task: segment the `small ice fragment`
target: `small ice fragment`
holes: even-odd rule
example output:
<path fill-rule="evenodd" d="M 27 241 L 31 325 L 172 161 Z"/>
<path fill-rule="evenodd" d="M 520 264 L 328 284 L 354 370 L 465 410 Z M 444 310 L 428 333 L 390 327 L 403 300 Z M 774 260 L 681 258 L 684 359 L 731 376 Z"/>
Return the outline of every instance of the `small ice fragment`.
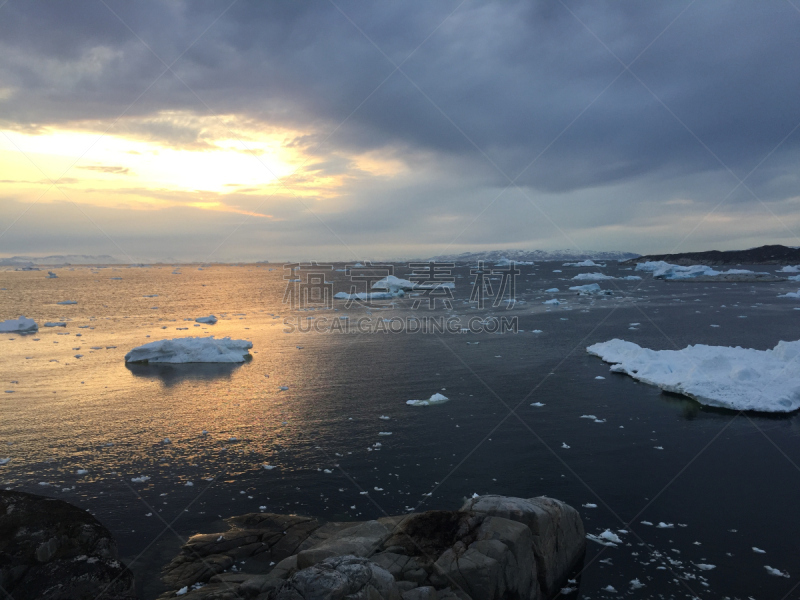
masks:
<path fill-rule="evenodd" d="M 606 378 L 602 376 L 596 376 L 595 379 L 598 380 L 603 380 Z"/>
<path fill-rule="evenodd" d="M 782 577 L 786 578 L 790 578 L 790 576 L 787 572 L 783 572 L 778 569 L 765 565 L 765 568 L 770 575 Z"/>
<path fill-rule="evenodd" d="M 562 444 L 561 448 L 565 449 L 569 449 L 571 447 L 562 441 Z"/>
<path fill-rule="evenodd" d="M 9 463 L 11 459 L 12 458 L 9 457 L 5 458 L 0 458 L 0 467 Z"/>
<path fill-rule="evenodd" d="M 752 547 L 753 552 L 761 554 L 765 554 L 766 552 L 766 551 L 756 547 Z M 1 462 L 0 462 L 1 465 L 3 463 Z"/>
<path fill-rule="evenodd" d="M 586 503 L 582 505 L 582 506 L 586 508 L 597 508 L 597 505 L 592 503 Z"/>
<path fill-rule="evenodd" d="M 392 432 L 379 432 L 378 435 L 383 436 L 388 436 L 392 435 Z"/>
<path fill-rule="evenodd" d="M 670 523 L 660 522 L 656 525 L 656 528 L 674 528 L 674 524 Z"/>
<path fill-rule="evenodd" d="M 150 477 L 148 476 L 139 476 L 141 477 L 137 477 L 131 478 L 131 481 L 135 483 L 142 483 L 150 479 Z"/>
<path fill-rule="evenodd" d="M 189 481 L 188 480 L 185 484 L 185 486 L 190 487 L 194 486 L 193 482 Z"/>
<path fill-rule="evenodd" d="M 716 565 L 715 565 L 699 563 L 695 565 L 696 567 L 702 570 L 708 571 L 712 570 L 716 568 Z"/>
<path fill-rule="evenodd" d="M 207 316 L 203 317 L 199 317 L 195 319 L 195 322 L 199 323 L 208 324 L 215 324 L 218 320 L 216 316 L 212 314 L 212 315 Z"/>
<path fill-rule="evenodd" d="M 379 418 L 383 420 L 389 420 L 390 418 L 389 416 L 381 415 Z"/>
<path fill-rule="evenodd" d="M 427 400 L 409 400 L 405 403 L 410 406 L 428 406 L 437 404 L 441 404 L 448 401 L 450 399 L 445 396 L 439 393 L 435 393 Z"/>
<path fill-rule="evenodd" d="M 613 593 L 615 593 L 618 591 L 610 584 L 600 590 Z"/>
<path fill-rule="evenodd" d="M 267 464 L 264 464 L 262 465 L 265 470 L 271 470 L 275 468 L 276 468 L 276 466 Z"/>
<path fill-rule="evenodd" d="M 531 404 L 531 406 L 538 407 L 546 406 L 544 405 L 546 404 L 539 402 L 535 402 Z"/>
<path fill-rule="evenodd" d="M 653 524 L 652 522 L 646 521 L 641 521 L 641 524 L 649 526 L 652 526 Z"/>
<path fill-rule="evenodd" d="M 78 469 L 76 472 L 77 475 L 84 475 L 88 473 L 88 470 L 84 469 Z"/>
<path fill-rule="evenodd" d="M 643 588 L 645 586 L 637 578 L 632 580 L 629 583 L 630 587 L 634 590 Z"/>
<path fill-rule="evenodd" d="M 594 415 L 582 415 L 580 418 L 596 420 L 598 418 Z"/>

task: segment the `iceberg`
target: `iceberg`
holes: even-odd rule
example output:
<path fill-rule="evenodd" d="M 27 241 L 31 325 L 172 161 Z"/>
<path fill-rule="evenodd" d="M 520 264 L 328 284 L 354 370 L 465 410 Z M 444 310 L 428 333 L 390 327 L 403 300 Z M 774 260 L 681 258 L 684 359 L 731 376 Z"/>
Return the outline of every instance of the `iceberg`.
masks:
<path fill-rule="evenodd" d="M 216 316 L 214 314 L 204 317 L 200 317 L 195 319 L 195 322 L 207 324 L 215 324 L 218 320 Z"/>
<path fill-rule="evenodd" d="M 17 319 L 11 319 L 0 322 L 0 332 L 6 333 L 13 332 L 18 333 L 33 332 L 38 330 L 38 326 L 34 320 L 21 316 Z"/>
<path fill-rule="evenodd" d="M 135 348 L 125 355 L 125 362 L 136 363 L 237 363 L 244 362 L 252 357 L 248 351 L 253 346 L 252 342 L 244 340 L 233 340 L 228 337 L 217 339 L 212 336 L 205 338 L 197 337 L 178 338 L 151 342 Z"/>
<path fill-rule="evenodd" d="M 568 267 L 594 267 L 603 268 L 607 265 L 603 264 L 599 264 L 590 259 L 587 259 L 579 262 L 564 263 L 563 266 Z"/>
<path fill-rule="evenodd" d="M 789 292 L 785 294 L 779 295 L 778 296 L 778 297 L 789 298 L 800 298 L 800 290 L 797 291 L 799 292 Z"/>
<path fill-rule="evenodd" d="M 393 291 L 400 290 L 411 290 L 415 288 L 415 283 L 408 280 L 399 278 L 393 275 L 390 275 L 376 282 L 372 285 L 372 289 L 376 289 Z"/>
<path fill-rule="evenodd" d="M 581 273 L 571 278 L 574 280 L 598 281 L 599 280 L 608 280 L 615 279 L 615 277 L 598 272 L 593 273 Z"/>
<path fill-rule="evenodd" d="M 686 395 L 705 405 L 735 410 L 786 413 L 800 409 L 800 341 L 787 342 L 781 341 L 773 348 L 764 351 L 737 347 L 699 345 L 689 346 L 681 350 L 651 350 L 618 338 L 588 347 L 586 351 L 613 365 L 610 371 L 625 373 L 638 380 L 658 387 L 666 391 Z"/>
<path fill-rule="evenodd" d="M 796 265 L 792 266 L 791 265 L 787 265 L 782 268 L 777 272 L 788 273 L 800 273 L 800 265 Z"/>
<path fill-rule="evenodd" d="M 445 403 L 450 399 L 439 393 L 435 393 L 427 400 L 408 400 L 405 404 L 412 406 L 427 406 Z"/>
<path fill-rule="evenodd" d="M 683 280 L 699 278 L 715 278 L 733 280 L 765 279 L 769 277 L 768 273 L 739 269 L 731 269 L 727 271 L 717 271 L 706 265 L 698 265 L 684 266 L 668 263 L 664 261 L 648 261 L 636 265 L 635 270 L 639 271 L 652 272 L 654 279 L 675 280 Z"/>
<path fill-rule="evenodd" d="M 581 294 L 589 294 L 598 293 L 602 291 L 598 283 L 594 283 L 590 284 L 569 287 L 569 291 L 575 291 Z"/>

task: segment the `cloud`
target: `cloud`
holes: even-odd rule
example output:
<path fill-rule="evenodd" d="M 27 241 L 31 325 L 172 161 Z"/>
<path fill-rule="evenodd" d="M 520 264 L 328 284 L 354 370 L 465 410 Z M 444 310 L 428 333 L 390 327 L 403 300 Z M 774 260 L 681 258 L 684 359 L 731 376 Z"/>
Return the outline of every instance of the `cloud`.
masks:
<path fill-rule="evenodd" d="M 351 239 L 378 231 L 409 246 L 430 244 L 428 231 L 474 243 L 565 244 L 579 234 L 590 246 L 592 227 L 603 245 L 636 250 L 652 244 L 631 225 L 631 216 L 662 215 L 666 208 L 696 217 L 727 198 L 720 211 L 739 216 L 745 205 L 761 211 L 796 195 L 800 108 L 796 101 L 796 81 L 800 80 L 800 14 L 788 3 L 731 6 L 726 3 L 545 2 L 433 3 L 236 3 L 229 9 L 217 3 L 109 2 L 110 8 L 60 2 L 44 13 L 29 3 L 9 0 L 0 23 L 0 119 L 6 129 L 37 133 L 52 128 L 81 129 L 198 153 L 216 151 L 219 140 L 237 138 L 246 145 L 282 130 L 281 149 L 297 152 L 287 189 L 272 190 L 290 210 L 270 200 L 264 214 L 293 213 L 292 188 Z M 678 243 L 686 233 L 677 230 L 657 243 Z M 754 236 L 732 227 L 729 243 Z M 306 221 L 280 217 L 284 231 Z M 240 182 L 239 192 L 255 193 L 253 182 Z M 495 218 L 507 229 L 487 225 Z M 474 218 L 491 203 L 489 214 Z"/>

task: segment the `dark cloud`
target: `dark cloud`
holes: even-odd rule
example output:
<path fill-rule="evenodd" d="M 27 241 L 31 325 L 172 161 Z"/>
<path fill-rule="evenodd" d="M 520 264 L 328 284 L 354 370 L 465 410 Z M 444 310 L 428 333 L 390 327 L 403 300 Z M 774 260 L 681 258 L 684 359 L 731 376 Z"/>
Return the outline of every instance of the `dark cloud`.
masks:
<path fill-rule="evenodd" d="M 389 147 L 412 166 L 416 160 L 440 167 L 442 181 L 423 180 L 382 194 L 394 200 L 363 200 L 364 223 L 411 223 L 414 213 L 399 209 L 410 203 L 425 214 L 461 215 L 468 209 L 484 207 L 513 179 L 536 198 L 585 191 L 584 205 L 600 222 L 636 211 L 635 204 L 695 193 L 698 203 L 712 206 L 769 155 L 747 184 L 762 200 L 778 202 L 796 194 L 795 168 L 800 132 L 787 136 L 800 121 L 800 35 L 800 13 L 789 3 L 526 2 L 429 2 L 375 3 L 353 0 L 331 3 L 291 2 L 166 2 L 62 2 L 46 4 L 10 0 L 0 11 L 0 80 L 11 93 L 0 94 L 0 118 L 20 130 L 77 120 L 113 120 L 122 114 L 139 119 L 135 124 L 119 122 L 118 130 L 187 147 L 206 144 L 198 127 L 157 118 L 161 111 L 231 114 L 309 132 L 293 144 L 310 150 L 322 143 L 306 173 L 341 174 L 353 166 L 344 155 Z M 645 195 L 618 206 L 604 192 L 620 184 Z M 463 202 L 455 191 L 464 172 L 484 195 Z M 732 195 L 731 203 L 754 203 L 751 193 Z M 349 214 L 341 214 L 343 230 L 354 222 Z M 368 195 L 366 189 L 352 191 L 351 201 Z M 169 74 L 157 56 L 175 67 Z"/>

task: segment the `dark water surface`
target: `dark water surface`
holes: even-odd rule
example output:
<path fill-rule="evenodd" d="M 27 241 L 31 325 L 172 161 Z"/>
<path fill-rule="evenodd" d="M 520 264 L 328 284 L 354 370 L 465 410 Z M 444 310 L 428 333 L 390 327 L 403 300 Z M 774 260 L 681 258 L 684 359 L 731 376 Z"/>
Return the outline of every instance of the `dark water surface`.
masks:
<path fill-rule="evenodd" d="M 12 458 L 0 471 L 0 486 L 61 498 L 93 512 L 116 536 L 123 556 L 136 572 L 144 598 L 158 593 L 157 571 L 176 551 L 183 535 L 220 529 L 219 518 L 254 511 L 291 512 L 338 520 L 368 519 L 415 509 L 456 508 L 471 494 L 549 495 L 579 508 L 588 533 L 625 530 L 619 548 L 590 543 L 577 597 L 795 598 L 800 569 L 800 427 L 797 415 L 770 416 L 714 410 L 608 371 L 608 365 L 584 352 L 587 345 L 617 337 L 658 350 L 700 343 L 768 349 L 781 340 L 800 339 L 798 301 L 776 297 L 799 287 L 797 283 L 741 284 L 666 282 L 652 280 L 599 282 L 613 296 L 581 297 L 566 291 L 573 275 L 598 269 L 564 267 L 555 262 L 522 267 L 514 309 L 471 309 L 469 266 L 457 267 L 455 316 L 518 316 L 521 333 L 492 334 L 284 333 L 283 318 L 384 318 L 426 315 L 405 299 L 384 310 L 347 309 L 337 300 L 334 311 L 292 311 L 282 301 L 285 284 L 281 265 L 205 266 L 133 268 L 59 268 L 58 279 L 45 279 L 45 272 L 0 271 L 0 318 L 33 317 L 42 327 L 35 335 L 0 334 L 1 395 L 0 458 Z M 156 339 L 209 334 L 253 341 L 253 360 L 241 365 L 125 365 L 123 357 L 133 347 Z M 451 400 L 439 406 L 409 407 L 405 400 L 427 398 L 439 391 Z M 194 318 L 212 313 L 221 318 L 216 325 L 195 326 Z M 344 272 L 333 273 L 334 291 L 348 290 Z M 612 263 L 601 271 L 614 275 L 633 275 Z M 765 564 L 791 574 L 789 579 L 768 575 Z M 44 321 L 67 321 L 66 328 L 42 328 Z M 541 303 L 552 296 L 566 302 L 552 308 Z M 635 577 L 645 586 L 630 590 Z M 450 314 L 439 308 L 428 315 Z"/>

